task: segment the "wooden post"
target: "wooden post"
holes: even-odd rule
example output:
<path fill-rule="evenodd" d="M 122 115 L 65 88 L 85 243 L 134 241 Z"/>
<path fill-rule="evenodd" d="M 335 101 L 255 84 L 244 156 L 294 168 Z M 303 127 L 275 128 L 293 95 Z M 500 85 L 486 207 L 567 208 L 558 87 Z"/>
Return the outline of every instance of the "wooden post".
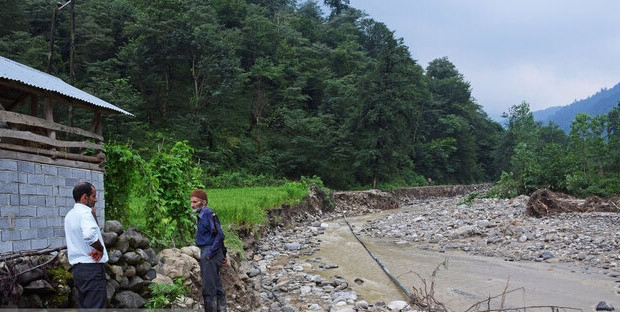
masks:
<path fill-rule="evenodd" d="M 44 111 L 45 119 L 48 121 L 53 122 L 53 106 L 51 102 L 51 99 L 47 98 L 45 100 Z M 54 130 L 48 129 L 48 136 L 52 139 L 56 139 L 56 131 Z"/>
<path fill-rule="evenodd" d="M 31 99 L 30 114 L 32 116 L 37 117 L 37 111 L 38 101 L 38 97 L 35 95 L 31 95 Z"/>
<path fill-rule="evenodd" d="M 50 38 L 50 42 L 48 56 L 47 69 L 47 73 L 51 73 L 51 69 L 53 60 L 54 48 L 54 36 L 56 20 L 58 9 L 54 4 L 52 19 L 51 23 Z"/>
<path fill-rule="evenodd" d="M 74 66 L 75 44 L 75 0 L 72 0 L 70 6 L 70 56 L 70 83 L 73 87 L 74 84 L 75 76 Z M 69 108 L 69 126 L 73 126 L 74 112 L 74 107 L 71 105 Z"/>

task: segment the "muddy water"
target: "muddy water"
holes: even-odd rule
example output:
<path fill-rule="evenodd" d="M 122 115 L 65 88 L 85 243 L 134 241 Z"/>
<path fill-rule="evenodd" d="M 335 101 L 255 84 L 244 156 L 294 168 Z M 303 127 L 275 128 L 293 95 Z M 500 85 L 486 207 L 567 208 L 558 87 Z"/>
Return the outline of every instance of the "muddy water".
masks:
<path fill-rule="evenodd" d="M 606 301 L 616 307 L 620 307 L 620 296 L 615 294 L 618 284 L 613 278 L 603 274 L 597 270 L 557 263 L 527 262 L 508 262 L 498 258 L 473 256 L 460 252 L 439 252 L 420 249 L 411 245 L 397 245 L 394 241 L 378 240 L 360 236 L 369 249 L 408 290 L 423 287 L 423 278 L 430 288 L 432 272 L 439 266 L 434 285 L 435 297 L 453 311 L 464 311 L 476 303 L 484 301 L 482 308 L 486 310 L 488 298 L 501 295 L 505 288 L 510 292 L 505 297 L 503 307 L 561 306 L 581 309 L 585 311 L 592 311 L 599 301 Z M 380 301 L 407 300 L 406 296 L 386 275 L 352 234 L 343 219 L 338 219 L 329 223 L 329 227 L 321 237 L 321 250 L 314 254 L 311 258 L 319 257 L 325 262 L 338 265 L 338 268 L 322 271 L 323 277 L 341 276 L 350 281 L 351 287 L 369 303 L 374 303 Z M 355 227 L 382 214 L 376 214 L 347 219 Z M 490 301 L 490 308 L 501 307 L 501 296 Z M 446 260 L 447 266 L 439 265 Z M 359 278 L 357 283 L 352 281 Z"/>

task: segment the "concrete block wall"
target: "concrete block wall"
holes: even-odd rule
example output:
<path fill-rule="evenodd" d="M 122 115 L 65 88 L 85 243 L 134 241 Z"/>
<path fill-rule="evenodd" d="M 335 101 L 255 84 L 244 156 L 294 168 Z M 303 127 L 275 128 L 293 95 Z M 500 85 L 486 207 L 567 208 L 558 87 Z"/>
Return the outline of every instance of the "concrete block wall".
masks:
<path fill-rule="evenodd" d="M 44 248 L 56 248 L 66 244 L 64 236 L 64 216 L 73 206 L 75 202 L 72 196 L 73 187 L 79 182 L 84 181 L 92 183 L 96 188 L 98 201 L 96 205 L 99 224 L 103 225 L 105 218 L 104 178 L 103 173 L 99 171 L 66 167 L 12 159 L 0 159 L 0 254 L 4 253 Z"/>

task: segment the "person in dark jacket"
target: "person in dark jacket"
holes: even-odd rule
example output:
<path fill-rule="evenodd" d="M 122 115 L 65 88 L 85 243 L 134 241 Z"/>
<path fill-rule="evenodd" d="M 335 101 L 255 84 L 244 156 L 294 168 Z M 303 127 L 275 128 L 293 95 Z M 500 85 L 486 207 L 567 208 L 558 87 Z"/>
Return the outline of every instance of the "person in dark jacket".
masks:
<path fill-rule="evenodd" d="M 226 263 L 225 258 L 224 235 L 219 221 L 215 214 L 207 205 L 208 203 L 206 191 L 198 189 L 193 191 L 190 197 L 191 207 L 198 215 L 196 239 L 195 243 L 201 250 L 201 256 L 200 263 L 202 282 L 202 290 L 206 312 L 219 312 L 226 311 L 226 295 L 222 287 L 220 271 L 221 266 Z"/>

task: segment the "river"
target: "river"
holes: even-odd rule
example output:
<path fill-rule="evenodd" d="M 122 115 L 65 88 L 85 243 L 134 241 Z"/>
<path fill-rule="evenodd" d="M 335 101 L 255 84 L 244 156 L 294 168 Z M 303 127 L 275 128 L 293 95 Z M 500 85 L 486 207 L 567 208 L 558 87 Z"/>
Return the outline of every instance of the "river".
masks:
<path fill-rule="evenodd" d="M 506 290 L 503 307 L 510 308 L 544 306 L 567 307 L 561 310 L 569 311 L 573 308 L 591 312 L 601 300 L 616 306 L 620 303 L 619 297 L 616 293 L 619 281 L 597 270 L 564 263 L 530 262 L 509 262 L 500 258 L 475 256 L 459 251 L 441 252 L 421 249 L 408 243 L 399 245 L 393 240 L 376 239 L 360 236 L 370 250 L 410 292 L 415 286 L 418 290 L 424 287 L 424 279 L 428 291 L 434 281 L 434 298 L 445 305 L 452 311 L 464 311 L 478 302 L 484 302 L 479 310 L 487 310 L 487 298 L 499 296 L 489 302 L 492 309 L 501 307 L 502 293 Z M 329 223 L 329 227 L 321 237 L 320 250 L 310 257 L 319 257 L 325 262 L 335 264 L 338 268 L 321 272 L 326 277 L 338 275 L 348 280 L 352 289 L 370 303 L 381 301 L 408 300 L 403 292 L 387 276 L 358 241 L 354 237 L 344 219 L 340 218 Z M 391 211 L 376 214 L 347 218 L 354 228 Z M 439 267 L 436 277 L 431 279 L 432 272 Z M 551 311 L 546 307 L 537 311 Z"/>

